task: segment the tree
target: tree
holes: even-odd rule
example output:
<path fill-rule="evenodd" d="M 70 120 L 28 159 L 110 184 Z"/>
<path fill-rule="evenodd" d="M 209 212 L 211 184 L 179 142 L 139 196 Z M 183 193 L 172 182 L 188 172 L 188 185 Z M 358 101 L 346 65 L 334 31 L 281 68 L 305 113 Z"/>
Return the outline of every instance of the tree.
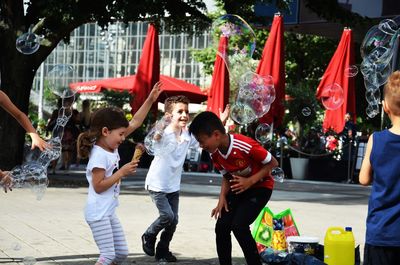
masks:
<path fill-rule="evenodd" d="M 194 26 L 198 29 L 203 29 L 209 25 L 209 18 L 205 15 L 206 7 L 202 1 L 192 0 L 143 0 L 139 1 L 121 0 L 99 0 L 95 2 L 88 0 L 0 0 L 0 62 L 1 88 L 10 98 L 16 106 L 26 113 L 28 112 L 30 91 L 34 77 L 39 66 L 53 50 L 61 40 L 68 41 L 70 32 L 82 24 L 97 21 L 100 26 L 106 27 L 110 21 L 121 20 L 125 22 L 145 20 L 160 26 L 162 20 L 166 30 L 173 32 L 193 30 Z M 14 119 L 3 110 L 0 110 L 0 169 L 9 169 L 22 161 L 24 137 L 25 132 Z M 16 50 L 16 39 L 28 30 L 32 27 L 32 32 L 42 37 L 39 50 L 31 55 L 24 55 Z"/>

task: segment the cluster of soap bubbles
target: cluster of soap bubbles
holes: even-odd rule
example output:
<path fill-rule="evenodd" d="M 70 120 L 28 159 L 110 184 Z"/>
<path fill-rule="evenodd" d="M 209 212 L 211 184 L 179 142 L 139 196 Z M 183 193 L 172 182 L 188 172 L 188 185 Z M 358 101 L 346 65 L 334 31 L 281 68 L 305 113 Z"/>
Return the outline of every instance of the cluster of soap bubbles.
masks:
<path fill-rule="evenodd" d="M 177 145 L 169 137 L 165 137 L 165 130 L 171 122 L 171 118 L 167 116 L 163 116 L 160 120 L 158 120 L 155 124 L 150 130 L 146 136 L 144 140 L 144 145 L 148 154 L 152 155 L 156 155 L 160 156 L 168 154 L 174 151 Z"/>
<path fill-rule="evenodd" d="M 365 113 L 371 118 L 375 117 L 379 112 L 379 103 L 381 98 L 380 87 L 386 83 L 388 77 L 392 71 L 391 62 L 395 47 L 396 40 L 399 34 L 400 16 L 398 16 L 392 19 L 384 19 L 377 25 L 375 25 L 369 29 L 364 38 L 360 48 L 362 60 L 360 70 L 363 75 L 366 89 L 366 99 L 368 103 L 368 106 Z"/>
<path fill-rule="evenodd" d="M 243 125 L 248 124 L 254 121 L 254 120 L 263 116 L 269 111 L 271 105 L 275 99 L 275 90 L 272 76 L 264 76 L 251 72 L 246 72 L 241 78 L 239 82 L 239 90 L 236 99 L 235 103 L 231 106 L 231 118 L 236 122 Z"/>
<path fill-rule="evenodd" d="M 58 117 L 52 133 L 52 137 L 48 142 L 52 148 L 47 149 L 40 153 L 39 157 L 13 168 L 9 173 L 12 178 L 12 186 L 18 188 L 30 188 L 35 193 L 38 200 L 39 200 L 43 197 L 48 184 L 47 169 L 51 161 L 60 157 L 62 149 L 61 142 L 65 127 L 72 114 L 72 105 L 75 100 L 75 92 L 69 89 L 68 84 L 70 82 L 65 79 L 71 76 L 73 71 L 73 67 L 69 65 L 57 65 L 48 73 L 46 82 L 51 90 L 62 99 L 62 105 L 59 110 Z"/>
<path fill-rule="evenodd" d="M 23 54 L 28 55 L 35 53 L 40 47 L 40 45 L 41 37 L 32 32 L 32 27 L 30 27 L 28 31 L 29 32 L 24 33 L 16 39 L 16 48 L 19 52 Z"/>

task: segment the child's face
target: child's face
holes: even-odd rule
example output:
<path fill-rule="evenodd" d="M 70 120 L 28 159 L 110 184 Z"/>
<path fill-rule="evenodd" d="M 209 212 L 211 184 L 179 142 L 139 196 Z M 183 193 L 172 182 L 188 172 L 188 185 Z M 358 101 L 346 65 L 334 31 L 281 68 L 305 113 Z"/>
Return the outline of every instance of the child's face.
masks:
<path fill-rule="evenodd" d="M 177 103 L 173 105 L 173 109 L 171 114 L 170 112 L 171 122 L 171 124 L 174 126 L 184 128 L 182 127 L 186 127 L 187 123 L 189 120 L 189 118 L 188 105 L 184 103 Z"/>
<path fill-rule="evenodd" d="M 210 153 L 212 153 L 216 151 L 219 147 L 219 138 L 220 140 L 219 133 L 216 131 L 215 131 L 211 134 L 211 136 L 206 135 L 208 134 L 200 134 L 195 137 L 199 143 L 200 147 L 209 152 Z"/>
<path fill-rule="evenodd" d="M 104 147 L 111 152 L 118 148 L 121 143 L 125 140 L 125 135 L 127 128 L 123 127 L 115 129 L 111 130 L 106 129 L 108 128 L 103 128 L 103 137 L 105 146 Z"/>

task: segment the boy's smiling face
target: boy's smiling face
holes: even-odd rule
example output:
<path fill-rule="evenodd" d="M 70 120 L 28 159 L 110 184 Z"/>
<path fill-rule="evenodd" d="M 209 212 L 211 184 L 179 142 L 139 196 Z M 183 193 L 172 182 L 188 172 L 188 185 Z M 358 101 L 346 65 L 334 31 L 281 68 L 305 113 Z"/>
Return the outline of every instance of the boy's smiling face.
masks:
<path fill-rule="evenodd" d="M 173 106 L 172 113 L 169 113 L 169 114 L 171 118 L 171 125 L 174 127 L 178 127 L 182 128 L 186 127 L 187 123 L 189 120 L 189 115 L 188 106 L 187 104 L 178 102 L 178 103 L 173 104 Z"/>
<path fill-rule="evenodd" d="M 210 153 L 214 153 L 220 146 L 220 142 L 221 134 L 220 132 L 216 130 L 210 136 L 206 134 L 202 133 L 199 134 L 195 136 L 196 139 L 199 143 L 200 147 L 209 152 Z"/>

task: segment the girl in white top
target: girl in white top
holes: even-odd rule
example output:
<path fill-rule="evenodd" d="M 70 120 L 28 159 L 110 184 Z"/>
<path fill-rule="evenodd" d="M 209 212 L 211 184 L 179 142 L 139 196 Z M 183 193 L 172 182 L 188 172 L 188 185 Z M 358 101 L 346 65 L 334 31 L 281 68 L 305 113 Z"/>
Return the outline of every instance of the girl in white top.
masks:
<path fill-rule="evenodd" d="M 122 110 L 115 108 L 104 108 L 95 112 L 91 121 L 90 129 L 79 136 L 78 141 L 78 150 L 80 157 L 84 158 L 89 157 L 89 160 L 86 171 L 86 177 L 89 184 L 88 193 L 88 197 L 85 209 L 85 218 L 92 231 L 94 239 L 100 251 L 100 256 L 95 265 L 121 264 L 127 257 L 129 253 L 124 233 L 122 227 L 116 214 L 115 210 L 119 203 L 118 200 L 121 178 L 135 173 L 138 165 L 138 161 L 133 161 L 124 165 L 118 170 L 119 157 L 118 150 L 119 145 L 124 141 L 126 136 L 141 125 L 151 106 L 157 98 L 160 92 L 160 84 L 157 83 L 150 94 L 148 98 L 135 115 L 133 120 L 129 123 L 126 119 Z"/>

